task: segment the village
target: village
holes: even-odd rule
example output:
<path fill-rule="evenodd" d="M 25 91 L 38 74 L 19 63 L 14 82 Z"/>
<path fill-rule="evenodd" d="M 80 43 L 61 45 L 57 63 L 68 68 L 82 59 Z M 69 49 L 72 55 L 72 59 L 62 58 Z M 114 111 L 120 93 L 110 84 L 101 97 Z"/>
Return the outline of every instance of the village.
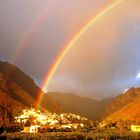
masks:
<path fill-rule="evenodd" d="M 4 121 L 3 124 L 0 126 L 3 126 L 7 132 L 17 132 L 30 133 L 57 132 L 66 132 L 81 131 L 86 132 L 98 129 L 108 129 L 106 128 L 113 129 L 119 129 L 120 131 L 129 130 L 133 132 L 140 132 L 140 126 L 138 121 L 124 121 L 120 120 L 116 122 L 102 121 L 96 121 L 90 120 L 86 118 L 76 114 L 68 113 L 62 113 L 56 114 L 58 113 L 52 113 L 48 111 L 42 111 L 33 107 L 29 108 L 27 108 L 22 110 L 19 114 L 20 115 L 15 116 L 14 121 L 11 123 L 6 123 L 10 121 L 9 120 L 5 123 Z"/>
<path fill-rule="evenodd" d="M 116 138 L 139 138 L 140 126 L 140 125 L 137 124 L 131 121 L 127 122 L 123 121 L 114 122 L 98 121 L 92 121 L 82 116 L 70 113 L 62 113 L 58 114 L 56 113 L 52 113 L 48 111 L 44 112 L 38 109 L 31 107 L 32 108 L 27 108 L 22 110 L 14 119 L 14 125 L 4 126 L 5 127 L 0 126 L 0 138 L 6 138 L 4 137 L 11 139 L 24 137 L 26 139 L 30 139 L 34 138 L 39 139 L 41 138 L 44 139 L 47 137 L 48 140 L 55 139 L 70 139 L 72 138 L 76 140 L 83 140 L 86 138 L 96 139 L 97 138 L 106 138 L 110 139 L 111 137 Z"/>
<path fill-rule="evenodd" d="M 19 126 L 23 126 L 23 130 L 21 130 L 21 132 L 30 133 L 46 132 L 49 131 L 74 131 L 74 130 L 83 128 L 87 126 L 89 122 L 87 118 L 83 117 L 80 116 L 75 114 L 69 113 L 63 113 L 59 114 L 47 112 L 43 112 L 40 110 L 36 110 L 36 109 L 31 107 L 30 109 L 24 109 L 22 114 L 18 116 L 15 117 L 15 123 L 21 125 Z"/>

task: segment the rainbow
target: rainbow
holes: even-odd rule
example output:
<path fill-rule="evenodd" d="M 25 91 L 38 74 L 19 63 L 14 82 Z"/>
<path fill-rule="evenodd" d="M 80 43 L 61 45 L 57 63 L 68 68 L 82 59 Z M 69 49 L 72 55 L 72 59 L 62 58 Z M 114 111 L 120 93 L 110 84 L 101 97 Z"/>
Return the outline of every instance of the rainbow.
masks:
<path fill-rule="evenodd" d="M 56 58 L 54 62 L 51 66 L 49 71 L 48 71 L 43 84 L 42 87 L 42 89 L 44 92 L 47 92 L 48 87 L 50 82 L 58 67 L 61 62 L 69 51 L 74 45 L 83 34 L 100 19 L 113 9 L 119 5 L 123 0 L 116 0 L 116 1 L 112 3 L 107 7 L 100 12 L 86 23 L 79 31 L 75 33 L 67 44 L 62 48 L 60 52 Z M 39 107 L 42 100 L 43 94 L 42 90 L 41 92 L 39 93 L 38 94 L 37 101 L 36 105 L 38 106 L 36 107 Z"/>
<path fill-rule="evenodd" d="M 14 63 L 18 63 L 19 59 L 20 60 L 19 58 L 23 56 L 24 52 L 24 49 L 25 51 L 28 46 L 29 48 L 29 45 L 28 45 L 30 41 L 36 30 L 40 27 L 41 23 L 47 19 L 47 14 L 48 16 L 50 12 L 54 9 L 56 8 L 54 7 L 58 5 L 56 4 L 61 0 L 52 0 L 45 9 L 43 9 L 40 15 L 42 15 L 37 17 L 36 17 L 34 22 L 33 22 L 29 31 L 25 32 L 23 36 L 21 41 L 20 42 L 20 43 L 17 48 L 14 55 L 12 60 L 10 60 Z"/>

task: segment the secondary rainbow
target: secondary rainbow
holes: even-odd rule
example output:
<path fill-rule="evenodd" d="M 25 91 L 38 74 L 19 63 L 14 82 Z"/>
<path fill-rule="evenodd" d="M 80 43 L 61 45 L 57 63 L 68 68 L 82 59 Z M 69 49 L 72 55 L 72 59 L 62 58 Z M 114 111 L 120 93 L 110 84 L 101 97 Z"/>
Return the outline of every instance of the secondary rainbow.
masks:
<path fill-rule="evenodd" d="M 104 9 L 91 19 L 76 33 L 73 36 L 67 44 L 67 45 L 64 46 L 56 58 L 54 62 L 51 66 L 49 71 L 48 71 L 43 84 L 42 87 L 42 89 L 45 93 L 48 89 L 48 86 L 53 76 L 59 65 L 68 52 L 74 45 L 83 34 L 92 26 L 99 21 L 100 18 L 104 16 L 109 12 L 120 4 L 123 0 L 116 0 L 116 1 L 112 3 Z M 38 95 L 37 100 L 37 107 L 39 107 L 41 101 L 43 96 L 43 94 L 41 91 Z"/>
<path fill-rule="evenodd" d="M 11 61 L 14 63 L 18 63 L 18 62 L 23 55 L 24 55 L 24 51 L 25 51 L 28 46 L 29 48 L 29 43 L 31 39 L 35 33 L 36 30 L 40 27 L 41 23 L 43 23 L 47 18 L 51 11 L 52 12 L 54 10 L 57 5 L 58 2 L 60 2 L 60 0 L 52 0 L 46 7 L 46 8 L 42 10 L 40 15 L 34 19 L 36 20 L 32 22 L 34 23 L 32 23 L 29 32 L 27 29 L 27 32 L 25 32 L 21 40 L 19 45 L 18 46 L 14 55 Z"/>

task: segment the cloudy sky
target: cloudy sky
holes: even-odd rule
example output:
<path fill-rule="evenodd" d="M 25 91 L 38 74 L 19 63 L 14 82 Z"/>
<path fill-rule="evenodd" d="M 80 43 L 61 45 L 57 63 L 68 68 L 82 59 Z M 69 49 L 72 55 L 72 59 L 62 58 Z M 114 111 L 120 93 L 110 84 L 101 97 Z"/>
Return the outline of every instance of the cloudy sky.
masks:
<path fill-rule="evenodd" d="M 99 99 L 105 98 L 119 94 L 130 87 L 140 85 L 140 75 L 137 76 L 140 71 L 140 0 L 123 0 L 120 5 L 114 8 L 108 13 L 102 17 L 100 19 L 97 23 L 90 27 L 72 47 L 59 66 L 50 82 L 48 89 L 49 91 L 70 92 L 83 96 Z M 109 6 L 109 5 L 116 0 L 11 0 L 0 0 L 0 61 L 7 61 L 15 64 L 26 73 L 32 77 L 39 86 L 41 86 L 50 67 L 50 66 L 55 60 L 59 52 L 76 32 L 80 30 L 88 21 L 105 8 Z"/>

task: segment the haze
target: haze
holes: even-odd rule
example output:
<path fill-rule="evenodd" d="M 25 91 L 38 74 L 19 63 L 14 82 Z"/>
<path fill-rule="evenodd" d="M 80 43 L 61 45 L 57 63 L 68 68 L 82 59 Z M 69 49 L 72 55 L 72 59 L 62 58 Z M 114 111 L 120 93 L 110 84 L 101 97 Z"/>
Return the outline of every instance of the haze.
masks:
<path fill-rule="evenodd" d="M 96 99 L 101 99 L 114 96 L 133 86 L 139 86 L 140 80 L 137 76 L 140 71 L 140 4 L 140 0 L 124 0 L 121 4 L 112 10 L 102 18 L 81 37 L 65 57 L 59 66 L 49 85 L 49 91 L 70 92 L 78 94 L 82 96 L 90 97 Z M 12 1 L 6 0 L 0 0 L 0 60 L 14 63 L 26 73 L 30 75 L 41 88 L 45 76 L 59 51 L 73 35 L 77 31 L 86 24 L 89 20 L 115 0 L 73 0 L 69 1 L 63 0 L 13 0 Z"/>

